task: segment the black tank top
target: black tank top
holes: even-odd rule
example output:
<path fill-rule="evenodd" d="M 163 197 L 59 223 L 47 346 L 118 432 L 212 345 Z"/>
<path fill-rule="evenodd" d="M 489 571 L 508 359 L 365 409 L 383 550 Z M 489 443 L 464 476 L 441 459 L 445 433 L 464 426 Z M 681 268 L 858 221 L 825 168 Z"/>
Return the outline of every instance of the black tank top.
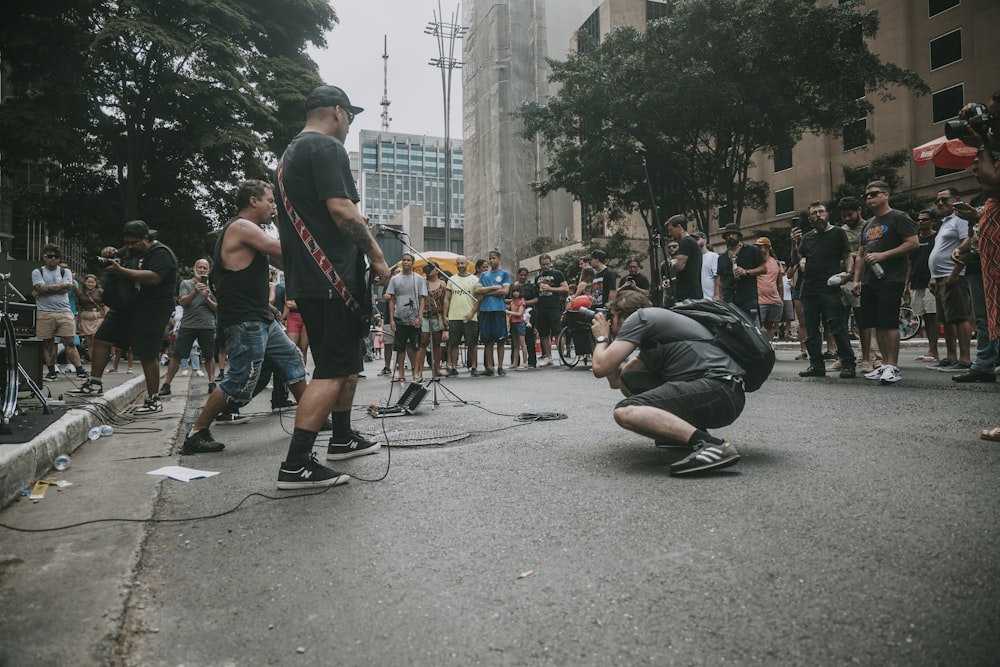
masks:
<path fill-rule="evenodd" d="M 215 290 L 218 301 L 217 315 L 220 327 L 224 327 L 248 321 L 257 321 L 270 322 L 273 318 L 269 306 L 269 263 L 267 255 L 256 251 L 253 261 L 244 269 L 235 271 L 224 268 L 221 258 L 221 245 L 230 225 L 240 218 L 231 218 L 220 233 L 214 252 L 214 267 L 213 271 Z"/>

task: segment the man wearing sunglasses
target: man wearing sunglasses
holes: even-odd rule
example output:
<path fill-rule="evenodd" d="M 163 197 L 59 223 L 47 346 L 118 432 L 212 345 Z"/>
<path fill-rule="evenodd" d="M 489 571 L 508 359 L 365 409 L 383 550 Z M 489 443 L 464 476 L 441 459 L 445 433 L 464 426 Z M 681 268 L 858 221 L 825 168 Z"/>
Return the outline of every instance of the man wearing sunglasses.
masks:
<path fill-rule="evenodd" d="M 47 244 L 43 247 L 42 256 L 44 265 L 32 271 L 33 295 L 36 299 L 36 336 L 43 341 L 42 352 L 48 371 L 44 378 L 47 382 L 59 379 L 55 367 L 58 352 L 54 339 L 57 335 L 65 347 L 67 361 L 75 365 L 78 378 L 84 379 L 88 377 L 82 366 L 75 342 L 76 326 L 69 299 L 69 292 L 74 289 L 73 277 L 70 270 L 60 266 L 61 256 L 61 249 L 53 244 Z"/>
<path fill-rule="evenodd" d="M 327 448 L 326 460 L 334 461 L 375 453 L 380 444 L 367 440 L 351 428 L 351 414 L 358 375 L 363 368 L 363 341 L 369 331 L 370 306 L 371 289 L 365 279 L 367 256 L 375 285 L 387 285 L 389 278 L 389 266 L 356 205 L 359 200 L 345 143 L 351 122 L 363 109 L 352 105 L 345 91 L 335 86 L 322 85 L 314 89 L 305 100 L 306 124 L 284 151 L 277 172 L 278 225 L 286 278 L 286 298 L 295 300 L 309 335 L 315 366 L 313 378 L 299 399 L 294 430 L 286 459 L 279 469 L 278 489 L 292 489 L 329 486 L 345 483 L 349 478 L 318 463 L 312 449 L 326 416 L 332 415 L 333 435 Z M 329 270 L 331 264 L 339 280 L 332 280 Z"/>
<path fill-rule="evenodd" d="M 879 380 L 881 384 L 895 384 L 901 380 L 898 364 L 899 342 L 899 309 L 907 273 L 907 256 L 919 247 L 916 224 L 905 212 L 892 208 L 889 203 L 890 187 L 883 181 L 873 181 L 866 186 L 865 201 L 875 216 L 865 222 L 862 228 L 859 253 L 860 261 L 855 262 L 853 294 L 860 294 L 861 302 L 859 327 L 874 328 L 879 347 L 883 356 L 883 365 L 864 375 L 866 379 Z"/>

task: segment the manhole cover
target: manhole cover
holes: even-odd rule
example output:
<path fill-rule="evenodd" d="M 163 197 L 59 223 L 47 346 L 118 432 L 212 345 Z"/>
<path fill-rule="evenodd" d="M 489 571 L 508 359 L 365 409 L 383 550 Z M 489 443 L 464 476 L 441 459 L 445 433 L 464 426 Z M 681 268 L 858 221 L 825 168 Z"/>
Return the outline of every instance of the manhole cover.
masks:
<path fill-rule="evenodd" d="M 386 443 L 392 447 L 399 447 L 441 445 L 457 441 L 469 437 L 469 432 L 440 429 L 415 429 L 409 430 L 386 431 L 384 434 L 381 430 L 367 432 L 365 435 Z"/>

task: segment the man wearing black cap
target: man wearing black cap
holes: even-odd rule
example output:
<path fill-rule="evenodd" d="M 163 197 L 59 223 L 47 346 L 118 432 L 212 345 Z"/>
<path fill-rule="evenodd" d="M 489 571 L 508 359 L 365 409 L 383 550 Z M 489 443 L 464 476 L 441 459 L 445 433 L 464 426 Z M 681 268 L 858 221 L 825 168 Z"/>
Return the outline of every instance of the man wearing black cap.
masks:
<path fill-rule="evenodd" d="M 358 374 L 363 368 L 362 340 L 369 334 L 370 288 L 365 280 L 366 254 L 375 283 L 385 285 L 389 277 L 388 265 L 356 205 L 359 199 L 344 143 L 352 120 L 364 109 L 352 105 L 345 92 L 338 87 L 325 85 L 315 88 L 306 100 L 306 125 L 286 148 L 275 176 L 279 194 L 278 223 L 286 280 L 286 297 L 295 300 L 310 336 L 315 367 L 312 379 L 299 401 L 294 430 L 286 459 L 279 469 L 278 489 L 290 489 L 329 486 L 346 482 L 349 477 L 318 464 L 312 451 L 317 435 L 326 417 L 332 410 L 333 434 L 327 450 L 326 460 L 340 460 L 375 452 L 380 446 L 352 430 L 350 420 Z"/>
<path fill-rule="evenodd" d="M 742 243 L 742 233 L 738 225 L 730 224 L 723 229 L 723 237 L 726 243 L 726 252 L 719 255 L 717 285 L 714 299 L 732 303 L 747 313 L 752 321 L 759 323 L 758 312 L 757 276 L 766 270 L 763 256 L 758 247 Z"/>
<path fill-rule="evenodd" d="M 593 300 L 593 308 L 604 307 L 615 298 L 617 290 L 617 275 L 614 270 L 606 265 L 607 253 L 600 248 L 591 253 L 590 262 L 595 274 L 591 289 L 591 296 Z"/>
<path fill-rule="evenodd" d="M 107 263 L 105 270 L 108 275 L 103 301 L 112 308 L 95 334 L 94 348 L 91 352 L 92 363 L 91 376 L 80 388 L 68 393 L 90 396 L 101 395 L 103 387 L 102 379 L 112 346 L 131 349 L 140 362 L 145 376 L 147 395 L 143 406 L 136 408 L 134 415 L 154 414 L 163 410 L 159 395 L 159 355 L 163 333 L 173 311 L 177 268 L 177 260 L 172 250 L 155 239 L 155 233 L 141 220 L 126 222 L 123 228 L 124 247 L 118 249 L 110 246 L 102 249 L 100 256 L 116 260 Z M 115 295 L 122 295 L 121 300 L 115 301 Z"/>

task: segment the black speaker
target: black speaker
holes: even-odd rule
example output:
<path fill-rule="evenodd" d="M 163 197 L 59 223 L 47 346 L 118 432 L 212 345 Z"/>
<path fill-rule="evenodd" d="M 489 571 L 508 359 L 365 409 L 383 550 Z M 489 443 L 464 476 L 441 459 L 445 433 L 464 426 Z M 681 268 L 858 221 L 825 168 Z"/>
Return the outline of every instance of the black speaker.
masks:
<path fill-rule="evenodd" d="M 44 359 L 42 351 L 43 341 L 36 339 L 22 339 L 18 341 L 18 359 L 19 363 L 24 369 L 28 376 L 40 387 L 43 385 L 43 377 Z"/>

